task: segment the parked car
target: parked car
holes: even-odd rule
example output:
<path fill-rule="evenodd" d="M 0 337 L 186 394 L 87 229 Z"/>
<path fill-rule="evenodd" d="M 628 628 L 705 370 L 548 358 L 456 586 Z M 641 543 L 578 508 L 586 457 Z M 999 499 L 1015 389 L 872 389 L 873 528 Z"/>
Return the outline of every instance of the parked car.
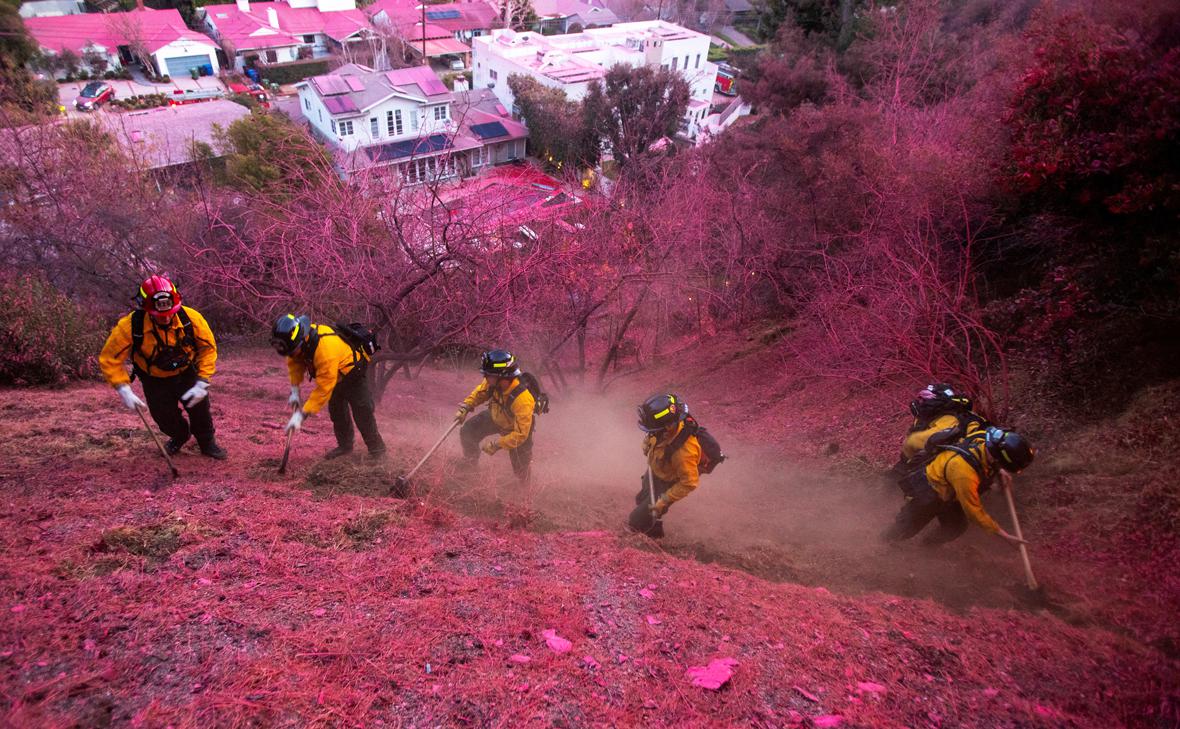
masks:
<path fill-rule="evenodd" d="M 95 81 L 90 83 L 85 86 L 75 101 L 75 105 L 78 110 L 85 111 L 92 111 L 114 98 L 114 88 L 108 83 Z"/>
<path fill-rule="evenodd" d="M 465 65 L 463 59 L 456 57 L 454 57 L 449 60 L 449 68 L 454 71 L 461 71 L 465 70 Z"/>

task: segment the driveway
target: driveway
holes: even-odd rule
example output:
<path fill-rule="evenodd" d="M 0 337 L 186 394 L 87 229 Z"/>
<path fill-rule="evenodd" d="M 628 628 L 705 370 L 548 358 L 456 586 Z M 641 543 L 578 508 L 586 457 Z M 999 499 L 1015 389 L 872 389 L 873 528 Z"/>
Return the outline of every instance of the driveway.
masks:
<path fill-rule="evenodd" d="M 160 93 L 169 95 L 176 91 L 219 89 L 227 90 L 218 77 L 209 76 L 196 79 L 189 78 L 173 79 L 170 83 L 156 84 L 140 79 L 105 81 L 115 89 L 115 98 L 122 99 L 137 95 L 153 94 Z M 89 81 L 59 83 L 59 100 L 70 115 L 83 114 L 75 109 L 74 100 Z"/>

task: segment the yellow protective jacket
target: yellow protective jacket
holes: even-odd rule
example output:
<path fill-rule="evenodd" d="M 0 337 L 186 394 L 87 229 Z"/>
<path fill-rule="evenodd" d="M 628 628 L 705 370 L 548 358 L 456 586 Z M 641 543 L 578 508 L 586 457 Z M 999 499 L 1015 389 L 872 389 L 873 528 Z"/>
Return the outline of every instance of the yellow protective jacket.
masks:
<path fill-rule="evenodd" d="M 302 408 L 304 415 L 309 416 L 318 412 L 327 404 L 339 379 L 351 372 L 360 361 L 369 359 L 366 353 L 355 350 L 337 334 L 331 326 L 312 324 L 313 328 L 318 335 L 318 342 L 311 360 L 301 355 L 287 356 L 287 362 L 291 384 L 296 386 L 301 383 L 305 375 L 315 382 L 315 387 Z"/>
<path fill-rule="evenodd" d="M 485 402 L 489 402 L 489 409 L 493 422 L 504 431 L 509 431 L 497 440 L 498 447 L 504 449 L 513 449 L 525 443 L 533 428 L 535 401 L 533 394 L 525 388 L 510 404 L 509 398 L 512 391 L 520 385 L 520 378 L 514 378 L 506 391 L 498 387 L 489 388 L 485 379 L 462 402 L 470 412 Z"/>
<path fill-rule="evenodd" d="M 699 467 L 701 456 L 701 447 L 696 435 L 689 436 L 681 447 L 671 454 L 667 454 L 667 448 L 685 426 L 682 421 L 676 431 L 665 437 L 657 440 L 658 434 L 650 434 L 644 439 L 643 449 L 653 476 L 657 479 L 672 484 L 662 497 L 669 505 L 683 498 L 699 486 Z"/>
<path fill-rule="evenodd" d="M 99 365 L 105 379 L 113 387 L 129 384 L 130 380 L 125 364 L 129 358 L 139 370 L 153 377 L 172 377 L 181 374 L 184 370 L 165 371 L 149 365 L 159 346 L 179 346 L 187 352 L 196 369 L 198 378 L 209 381 L 215 372 L 217 353 L 216 341 L 210 327 L 202 315 L 193 308 L 182 307 L 192 322 L 195 342 L 191 345 L 183 341 L 185 333 L 179 315 L 174 315 L 168 325 L 158 325 L 150 315 L 144 315 L 144 336 L 140 351 L 131 352 L 133 344 L 131 314 L 127 314 L 118 321 L 112 330 L 99 356 Z"/>
<path fill-rule="evenodd" d="M 925 448 L 928 442 L 933 435 L 942 431 L 958 427 L 959 423 L 959 417 L 953 414 L 945 414 L 931 421 L 926 428 L 915 430 L 907 434 L 902 447 L 902 459 L 908 461 Z M 967 437 L 983 429 L 977 415 L 966 419 L 966 426 L 961 437 Z"/>
<path fill-rule="evenodd" d="M 984 509 L 980 499 L 979 490 L 982 483 L 994 476 L 995 468 L 982 440 L 975 445 L 963 444 L 964 448 L 973 454 L 985 471 L 979 474 L 961 454 L 950 450 L 941 451 L 926 468 L 926 479 L 943 501 L 958 500 L 967 516 L 985 530 L 994 534 L 999 532 L 999 526 Z"/>

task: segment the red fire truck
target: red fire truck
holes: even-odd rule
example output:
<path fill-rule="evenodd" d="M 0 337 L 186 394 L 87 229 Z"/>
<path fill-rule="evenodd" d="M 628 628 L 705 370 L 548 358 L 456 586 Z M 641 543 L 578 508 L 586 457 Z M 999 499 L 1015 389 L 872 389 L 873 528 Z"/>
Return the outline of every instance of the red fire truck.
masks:
<path fill-rule="evenodd" d="M 736 84 L 738 72 L 736 68 L 724 63 L 719 63 L 715 84 L 715 91 L 724 95 L 731 96 L 737 96 L 737 91 Z"/>

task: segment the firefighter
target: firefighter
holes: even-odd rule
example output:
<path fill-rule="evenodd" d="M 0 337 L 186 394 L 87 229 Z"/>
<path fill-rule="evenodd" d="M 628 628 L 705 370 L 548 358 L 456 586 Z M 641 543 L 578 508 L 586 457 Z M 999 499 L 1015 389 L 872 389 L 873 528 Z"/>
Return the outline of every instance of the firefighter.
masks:
<path fill-rule="evenodd" d="M 208 392 L 217 357 L 215 337 L 204 317 L 196 310 L 182 305 L 181 296 L 172 282 L 164 276 L 154 275 L 143 281 L 134 299 L 138 309 L 121 318 L 113 328 L 99 356 L 99 364 L 105 378 L 114 388 L 128 409 L 147 408 L 162 432 L 169 438 L 164 447 L 171 456 L 178 453 L 191 435 L 195 436 L 201 453 L 217 460 L 227 459 L 227 451 L 216 442 Z M 131 382 L 135 376 L 141 381 L 146 403 L 133 393 Z M 132 376 L 128 375 L 125 364 L 131 360 Z M 186 421 L 181 406 L 189 417 Z"/>
<path fill-rule="evenodd" d="M 288 403 L 293 412 L 285 431 L 299 430 L 305 419 L 319 412 L 327 403 L 337 445 L 323 456 L 328 461 L 353 452 L 354 438 L 353 421 L 359 431 L 372 459 L 379 460 L 385 457 L 386 447 L 376 423 L 374 403 L 366 375 L 370 356 L 363 348 L 354 347 L 330 326 L 312 323 L 309 317 L 286 314 L 277 320 L 272 330 L 270 342 L 275 351 L 287 358 L 291 388 Z M 305 375 L 316 383 L 306 403 L 300 401 L 300 385 Z"/>
<path fill-rule="evenodd" d="M 997 475 L 1007 484 L 1011 475 L 1029 466 L 1035 457 L 1035 451 L 1024 437 L 1013 431 L 989 426 L 954 445 L 941 446 L 939 454 L 924 468 L 914 472 L 900 484 L 908 500 L 883 536 L 888 541 L 900 541 L 916 536 L 932 519 L 939 519 L 939 528 L 924 540 L 929 544 L 940 544 L 954 540 L 965 532 L 969 521 L 1015 545 L 1024 542 L 1003 529 L 983 508 L 980 497 Z"/>
<path fill-rule="evenodd" d="M 928 446 L 933 447 L 955 442 L 985 427 L 987 422 L 972 410 L 973 404 L 971 398 L 956 390 L 952 385 L 937 382 L 919 390 L 909 405 L 914 419 L 902 444 L 900 464 L 912 464 L 922 461 Z"/>
<path fill-rule="evenodd" d="M 527 483 L 530 475 L 537 396 L 523 379 L 516 358 L 509 352 L 497 349 L 485 352 L 481 359 L 480 371 L 484 378 L 462 402 L 454 417 L 461 424 L 460 439 L 464 453 L 463 466 L 466 471 L 474 468 L 481 450 L 490 457 L 500 450 L 508 451 L 513 470 L 522 483 Z M 467 420 L 468 415 L 486 401 L 489 408 Z M 497 436 L 484 443 L 481 448 L 480 442 L 491 436 Z"/>
<path fill-rule="evenodd" d="M 641 477 L 641 488 L 636 497 L 636 507 L 628 521 L 631 528 L 654 538 L 664 536 L 662 518 L 672 504 L 682 499 L 698 487 L 702 457 L 702 447 L 694 428 L 688 428 L 688 406 L 675 394 L 661 394 L 650 397 L 638 407 L 638 427 L 646 434 L 642 447 L 647 460 L 648 472 Z"/>

